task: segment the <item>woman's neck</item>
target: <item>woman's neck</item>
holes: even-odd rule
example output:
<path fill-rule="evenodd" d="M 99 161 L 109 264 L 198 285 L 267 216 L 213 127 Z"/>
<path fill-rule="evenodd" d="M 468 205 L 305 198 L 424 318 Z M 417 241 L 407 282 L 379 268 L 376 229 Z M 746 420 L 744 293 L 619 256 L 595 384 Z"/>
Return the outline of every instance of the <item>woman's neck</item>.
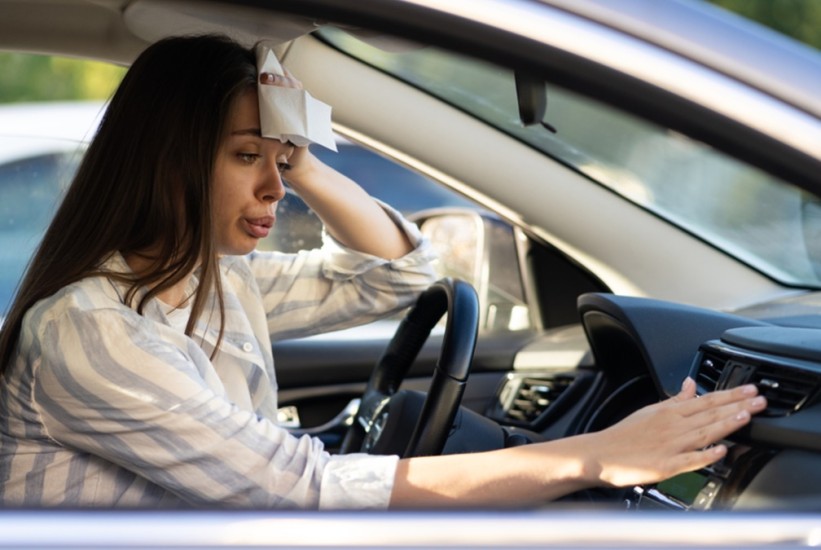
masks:
<path fill-rule="evenodd" d="M 157 294 L 157 298 L 166 304 L 174 308 L 178 308 L 183 307 L 190 297 L 188 293 L 188 287 L 192 274 L 188 274 L 172 286 L 163 290 Z M 130 269 L 137 275 L 142 275 L 154 267 L 155 263 L 150 256 L 140 253 L 131 253 L 123 256 Z"/>

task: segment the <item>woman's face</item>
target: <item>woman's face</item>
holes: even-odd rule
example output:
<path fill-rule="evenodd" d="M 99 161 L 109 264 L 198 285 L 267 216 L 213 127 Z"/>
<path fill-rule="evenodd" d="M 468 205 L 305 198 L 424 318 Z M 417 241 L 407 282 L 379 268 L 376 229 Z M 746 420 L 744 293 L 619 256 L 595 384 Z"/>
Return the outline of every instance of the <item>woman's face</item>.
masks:
<path fill-rule="evenodd" d="M 255 90 L 250 90 L 237 98 L 228 117 L 225 134 L 217 154 L 212 185 L 214 221 L 214 231 L 218 254 L 241 255 L 252 252 L 260 239 L 266 237 L 274 224 L 277 202 L 286 195 L 281 176 L 295 147 L 274 139 L 261 138 L 257 94 Z"/>

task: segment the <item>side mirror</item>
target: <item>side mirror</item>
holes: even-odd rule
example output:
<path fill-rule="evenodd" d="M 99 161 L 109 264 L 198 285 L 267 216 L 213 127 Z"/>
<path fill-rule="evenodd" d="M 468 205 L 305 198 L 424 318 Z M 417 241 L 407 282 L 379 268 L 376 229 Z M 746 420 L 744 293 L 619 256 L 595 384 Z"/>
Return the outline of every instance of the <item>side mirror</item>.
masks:
<path fill-rule="evenodd" d="M 807 256 L 816 277 L 821 278 L 821 200 L 818 196 L 802 193 L 800 222 L 804 238 Z"/>
<path fill-rule="evenodd" d="M 421 231 L 431 242 L 439 257 L 437 268 L 438 276 L 460 278 L 472 284 L 479 295 L 480 309 L 480 330 L 498 331 L 526 330 L 534 327 L 530 309 L 527 303 L 521 269 L 520 240 L 513 228 L 495 215 L 470 209 L 454 208 L 426 210 L 416 213 L 412 218 L 418 225 Z"/>

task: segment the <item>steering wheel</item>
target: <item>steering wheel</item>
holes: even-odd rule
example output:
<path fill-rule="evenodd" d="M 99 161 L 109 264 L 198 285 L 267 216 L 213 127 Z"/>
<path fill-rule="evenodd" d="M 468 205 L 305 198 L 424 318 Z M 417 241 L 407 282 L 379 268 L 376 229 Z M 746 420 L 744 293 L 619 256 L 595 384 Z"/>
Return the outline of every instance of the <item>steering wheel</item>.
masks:
<path fill-rule="evenodd" d="M 458 409 L 467 380 L 476 342 L 479 322 L 479 306 L 477 294 L 471 285 L 461 280 L 446 278 L 435 282 L 418 298 L 417 302 L 400 324 L 394 336 L 376 365 L 361 399 L 359 408 L 340 448 L 340 453 L 365 452 L 373 454 L 398 454 L 405 457 L 441 454 Z M 426 398 L 417 392 L 399 391 L 399 386 L 436 324 L 447 311 L 448 315 L 441 351 Z"/>

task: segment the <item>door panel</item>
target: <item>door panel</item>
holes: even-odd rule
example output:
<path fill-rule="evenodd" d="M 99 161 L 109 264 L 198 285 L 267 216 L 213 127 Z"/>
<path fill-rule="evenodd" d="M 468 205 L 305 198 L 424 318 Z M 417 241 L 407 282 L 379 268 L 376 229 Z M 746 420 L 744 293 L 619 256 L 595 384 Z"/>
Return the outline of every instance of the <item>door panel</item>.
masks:
<path fill-rule="evenodd" d="M 335 419 L 352 400 L 360 397 L 373 368 L 388 343 L 388 339 L 344 339 L 337 336 L 325 339 L 318 337 L 278 342 L 273 346 L 279 387 L 279 407 L 295 407 L 301 429 L 317 428 Z M 515 352 L 535 337 L 533 332 L 512 332 L 506 334 L 481 336 L 475 352 L 472 370 L 462 402 L 464 406 L 481 413 L 490 406 L 501 382 L 512 367 Z M 434 334 L 422 349 L 402 388 L 427 391 L 431 374 L 436 365 L 443 336 Z M 339 430 L 331 434 L 312 434 L 322 438 L 331 450 L 338 442 Z"/>

